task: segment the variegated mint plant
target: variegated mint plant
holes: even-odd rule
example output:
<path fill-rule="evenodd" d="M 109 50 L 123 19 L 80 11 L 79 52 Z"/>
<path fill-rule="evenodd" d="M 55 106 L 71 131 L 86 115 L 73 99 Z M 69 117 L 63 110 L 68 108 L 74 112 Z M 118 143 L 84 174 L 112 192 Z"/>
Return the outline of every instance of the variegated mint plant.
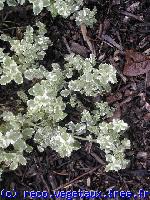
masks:
<path fill-rule="evenodd" d="M 46 68 L 40 65 L 38 61 L 43 59 L 46 53 L 48 46 L 52 44 L 49 38 L 45 36 L 46 32 L 45 25 L 40 22 L 36 24 L 39 29 L 36 31 L 30 26 L 28 26 L 21 40 L 2 34 L 0 39 L 9 42 L 11 47 L 12 55 L 5 53 L 1 47 L 0 52 L 0 84 L 3 85 L 11 84 L 12 80 L 21 85 L 26 78 L 32 82 L 28 91 L 19 90 L 16 95 L 22 100 L 25 105 L 25 111 L 23 113 L 19 110 L 15 113 L 4 110 L 1 115 L 0 136 L 0 174 L 7 168 L 13 170 L 17 168 L 19 164 L 26 164 L 26 159 L 24 156 L 24 151 L 31 152 L 32 148 L 26 141 L 32 138 L 41 153 L 45 148 L 50 147 L 57 152 L 62 158 L 71 155 L 73 151 L 80 149 L 81 145 L 81 141 L 89 141 L 97 144 L 100 149 L 105 152 L 107 165 L 106 166 L 106 171 L 124 169 L 128 165 L 129 161 L 125 159 L 125 149 L 130 149 L 130 141 L 123 137 L 123 132 L 129 127 L 122 119 L 114 119 L 110 122 L 107 122 L 107 118 L 113 116 L 114 109 L 109 106 L 107 102 L 102 101 L 102 96 L 111 91 L 111 85 L 117 83 L 116 70 L 112 65 L 104 63 L 98 63 L 93 53 L 90 57 L 85 59 L 78 55 L 72 54 L 67 55 L 64 59 L 64 66 L 60 66 L 57 62 Z"/>

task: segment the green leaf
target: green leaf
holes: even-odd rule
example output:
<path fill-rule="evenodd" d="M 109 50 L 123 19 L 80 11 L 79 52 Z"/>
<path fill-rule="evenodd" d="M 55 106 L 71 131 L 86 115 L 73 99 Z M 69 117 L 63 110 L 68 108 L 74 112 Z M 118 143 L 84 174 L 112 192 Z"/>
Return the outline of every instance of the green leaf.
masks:
<path fill-rule="evenodd" d="M 14 144 L 15 151 L 16 150 L 17 150 L 21 152 L 27 148 L 27 146 L 24 140 L 22 139 L 17 140 Z"/>
<path fill-rule="evenodd" d="M 24 130 L 23 128 L 22 134 L 24 139 L 26 139 L 31 138 L 34 132 L 35 132 L 33 128 L 25 128 Z"/>

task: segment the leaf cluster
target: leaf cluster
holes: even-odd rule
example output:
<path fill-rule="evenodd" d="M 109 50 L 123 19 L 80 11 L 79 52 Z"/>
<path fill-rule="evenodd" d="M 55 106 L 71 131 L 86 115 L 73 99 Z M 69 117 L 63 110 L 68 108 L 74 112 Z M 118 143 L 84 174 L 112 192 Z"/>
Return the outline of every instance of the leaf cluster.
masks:
<path fill-rule="evenodd" d="M 93 26 L 93 25 L 96 21 L 95 17 L 96 11 L 96 9 L 91 10 L 87 8 L 80 9 L 83 5 L 83 0 L 28 0 L 28 2 L 32 4 L 33 6 L 33 11 L 35 15 L 37 15 L 45 8 L 50 11 L 53 17 L 56 17 L 58 14 L 64 17 L 65 18 L 69 17 L 70 15 L 74 13 L 74 17 L 72 18 L 76 20 L 77 25 L 80 25 L 82 23 L 83 23 L 88 26 Z M 4 7 L 4 2 L 6 2 L 8 6 L 12 6 L 23 5 L 26 1 L 27 0 L 1 0 L 0 5 L 0 9 L 1 11 Z"/>
<path fill-rule="evenodd" d="M 85 140 L 96 143 L 105 153 L 107 162 L 106 171 L 113 170 L 117 171 L 126 167 L 129 161 L 125 159 L 124 150 L 130 148 L 130 141 L 127 139 L 121 139 L 121 135 L 129 126 L 122 120 L 114 120 L 108 123 L 106 120 L 108 117 L 112 116 L 114 109 L 109 107 L 108 103 L 97 99 L 96 103 L 91 101 L 92 106 L 87 107 L 79 97 L 86 98 L 102 96 L 107 92 L 111 92 L 111 84 L 117 84 L 116 71 L 112 65 L 106 63 L 102 64 L 97 63 L 95 56 L 91 54 L 90 57 L 85 59 L 78 55 L 72 54 L 66 55 L 63 70 L 57 63 L 53 63 L 51 72 L 38 64 L 38 61 L 44 58 L 45 50 L 52 44 L 48 37 L 45 36 L 46 32 L 45 25 L 38 21 L 38 31 L 34 31 L 32 27 L 28 26 L 22 40 L 10 37 L 6 35 L 1 35 L 0 38 L 10 43 L 12 52 L 13 50 L 15 55 L 11 56 L 1 50 L 0 51 L 1 74 L 0 85 L 7 85 L 12 79 L 18 84 L 23 84 L 23 78 L 31 80 L 32 84 L 27 95 L 22 91 L 18 91 L 18 96 L 26 103 L 27 111 L 25 114 L 19 113 L 15 115 L 12 112 L 4 111 L 1 117 L 2 123 L 0 127 L 0 169 L 1 173 L 6 167 L 12 170 L 17 168 L 19 164 L 26 164 L 26 160 L 23 154 L 25 151 L 30 152 L 33 148 L 26 143 L 27 139 L 33 138 L 40 152 L 49 147 L 58 152 L 61 157 L 70 156 L 72 151 L 80 149 L 80 140 Z M 77 111 L 79 116 L 77 121 L 71 120 L 70 115 L 71 110 Z M 38 79 L 36 83 L 32 81 L 34 77 Z"/>
<path fill-rule="evenodd" d="M 11 46 L 11 51 L 15 52 L 14 53 L 11 57 L 9 54 L 3 53 L 3 49 L 1 47 L 0 50 L 0 83 L 1 85 L 5 85 L 13 80 L 18 84 L 22 84 L 23 83 L 23 79 L 24 77 L 30 80 L 31 80 L 36 77 L 37 78 L 42 78 L 44 74 L 45 70 L 41 65 L 40 67 L 38 61 L 43 59 L 46 53 L 45 51 L 47 50 L 48 46 L 52 44 L 49 38 L 45 36 L 46 31 L 45 26 L 42 22 L 37 22 L 36 27 L 37 25 L 38 29 L 36 32 L 31 26 L 27 26 L 24 36 L 20 41 L 16 38 L 11 38 L 11 37 L 4 34 L 1 35 L 0 38 L 2 40 L 9 42 Z"/>

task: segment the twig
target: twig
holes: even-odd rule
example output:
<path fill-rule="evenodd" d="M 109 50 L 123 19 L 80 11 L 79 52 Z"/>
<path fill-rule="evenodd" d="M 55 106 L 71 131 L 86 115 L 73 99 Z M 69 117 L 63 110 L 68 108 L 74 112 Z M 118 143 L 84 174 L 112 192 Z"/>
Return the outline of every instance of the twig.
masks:
<path fill-rule="evenodd" d="M 145 21 L 144 20 L 142 16 L 137 16 L 129 12 L 125 11 L 120 11 L 118 12 L 126 16 L 131 17 L 141 22 Z"/>
<path fill-rule="evenodd" d="M 92 158 L 93 156 L 96 160 L 98 162 L 102 165 L 106 165 L 106 163 L 101 159 L 100 158 L 100 157 L 93 152 L 89 153 L 92 155 Z"/>
<path fill-rule="evenodd" d="M 87 35 L 87 30 L 85 24 L 81 24 L 80 26 L 84 41 L 88 44 L 89 48 L 93 55 L 94 54 L 96 57 L 96 52 L 91 42 L 89 37 Z"/>
<path fill-rule="evenodd" d="M 90 173 L 91 173 L 100 168 L 102 166 L 100 165 L 92 169 L 87 172 L 85 172 L 85 173 L 70 181 L 70 182 L 60 186 L 54 190 L 52 191 L 55 191 L 60 190 L 60 189 L 69 187 L 71 184 L 78 180 L 82 178 Z"/>
<path fill-rule="evenodd" d="M 64 36 L 62 37 L 67 49 L 70 54 L 72 53 L 72 52 L 68 43 L 65 37 Z"/>

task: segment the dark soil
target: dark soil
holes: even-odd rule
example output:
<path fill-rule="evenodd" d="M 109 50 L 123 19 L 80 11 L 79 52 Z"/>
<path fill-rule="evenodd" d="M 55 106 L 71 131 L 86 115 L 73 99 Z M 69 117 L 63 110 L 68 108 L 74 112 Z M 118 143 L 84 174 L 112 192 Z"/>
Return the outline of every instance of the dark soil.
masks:
<path fill-rule="evenodd" d="M 46 149 L 44 153 L 40 153 L 35 149 L 32 153 L 28 155 L 28 162 L 26 166 L 21 166 L 16 170 L 12 172 L 5 172 L 3 175 L 3 180 L 0 184 L 0 189 L 4 188 L 8 190 L 14 188 L 22 194 L 24 190 L 33 191 L 41 191 L 45 190 L 51 193 L 55 190 L 97 190 L 106 193 L 109 189 L 129 191 L 136 193 L 142 188 L 150 191 L 150 110 L 149 106 L 150 100 L 149 73 L 138 75 L 133 77 L 123 75 L 123 69 L 126 62 L 125 51 L 131 49 L 142 54 L 150 55 L 150 4 L 149 0 L 135 1 L 137 0 L 115 0 L 111 1 L 105 0 L 85 0 L 86 7 L 90 8 L 97 7 L 98 12 L 96 16 L 97 22 L 92 29 L 88 29 L 88 35 L 96 52 L 98 62 L 103 63 L 111 63 L 117 69 L 118 75 L 118 84 L 112 86 L 112 94 L 107 94 L 106 98 L 110 105 L 114 105 L 118 108 L 113 117 L 119 117 L 129 124 L 130 128 L 125 132 L 126 136 L 131 140 L 132 148 L 126 152 L 126 156 L 131 162 L 129 166 L 124 170 L 117 172 L 112 171 L 107 173 L 104 170 L 105 155 L 95 144 L 83 143 L 82 148 L 75 152 L 73 152 L 71 157 L 63 159 L 54 151 L 49 148 Z M 37 19 L 45 23 L 48 31 L 48 35 L 52 41 L 54 45 L 48 49 L 44 60 L 42 64 L 48 69 L 51 63 L 56 62 L 62 65 L 64 61 L 64 56 L 70 52 L 73 52 L 87 58 L 91 52 L 86 42 L 84 41 L 80 27 L 77 27 L 75 22 L 69 19 L 65 19 L 59 16 L 53 19 L 48 11 L 45 9 L 37 16 L 33 15 L 30 4 L 13 8 L 7 7 L 2 11 L 0 11 L 0 33 L 9 33 L 10 35 L 19 37 L 21 33 L 27 25 L 34 25 Z M 0 86 L 0 105 L 5 106 L 9 110 L 15 112 L 19 106 L 16 102 L 16 92 L 20 86 L 18 86 L 13 83 L 8 86 Z M 0 47 L 10 48 L 6 44 L 1 42 Z M 28 89 L 26 85 L 22 86 L 26 90 Z M 22 199 L 21 196 L 18 200 Z"/>

